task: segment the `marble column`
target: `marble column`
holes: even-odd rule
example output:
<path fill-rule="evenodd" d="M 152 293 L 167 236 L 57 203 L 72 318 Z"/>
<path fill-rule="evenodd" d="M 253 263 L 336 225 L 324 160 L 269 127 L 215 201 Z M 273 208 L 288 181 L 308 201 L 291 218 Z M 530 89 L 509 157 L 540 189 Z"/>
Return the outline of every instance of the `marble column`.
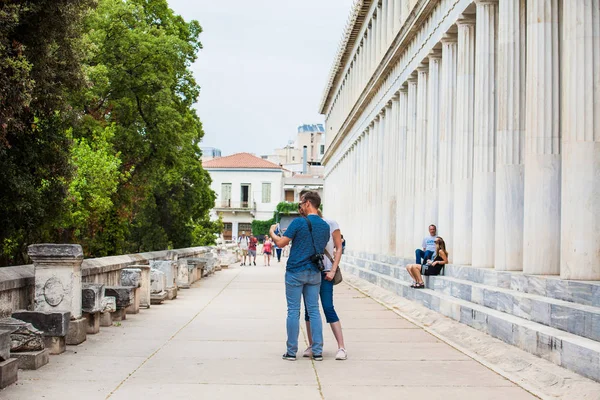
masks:
<path fill-rule="evenodd" d="M 415 193 L 415 142 L 417 119 L 416 121 L 417 99 L 417 79 L 416 75 L 411 75 L 408 80 L 407 109 L 407 123 L 406 146 L 406 166 L 404 175 L 405 179 L 404 202 L 405 217 L 404 224 L 404 230 L 406 234 L 404 241 L 404 245 L 403 256 L 412 259 L 414 256 L 415 245 L 414 240 L 414 228 L 415 220 L 414 215 Z"/>
<path fill-rule="evenodd" d="M 457 60 L 456 113 L 456 150 L 454 154 L 454 181 L 455 185 L 454 206 L 454 263 L 471 265 L 472 247 L 473 195 L 473 140 L 474 106 L 475 32 L 475 19 L 469 15 L 462 15 L 457 22 L 458 31 Z"/>
<path fill-rule="evenodd" d="M 389 46 L 394 39 L 396 34 L 395 23 L 395 19 L 394 19 L 396 11 L 396 0 L 388 0 L 387 17 L 387 26 L 388 36 L 387 45 Z"/>
<path fill-rule="evenodd" d="M 376 160 L 375 179 L 376 184 L 375 189 L 375 200 L 374 204 L 375 212 L 375 217 L 373 222 L 380 227 L 380 233 L 386 237 L 390 235 L 386 228 L 386 218 L 385 209 L 383 206 L 385 199 L 385 187 L 384 189 L 386 154 L 385 156 L 386 129 L 387 117 L 384 108 L 380 110 L 378 117 L 377 138 L 377 148 L 376 152 L 377 156 Z M 379 238 L 374 249 L 378 254 L 382 254 L 384 251 L 384 241 Z"/>
<path fill-rule="evenodd" d="M 395 36 L 398 32 L 401 26 L 401 22 L 402 4 L 403 0 L 394 0 L 393 26 L 393 31 Z"/>
<path fill-rule="evenodd" d="M 405 83 L 400 89 L 398 103 L 398 137 L 397 148 L 398 159 L 397 164 L 398 166 L 396 188 L 396 199 L 397 197 L 396 208 L 397 221 L 396 228 L 396 256 L 404 256 L 405 242 L 410 241 L 407 234 L 406 217 L 407 213 L 406 206 L 406 186 L 407 150 L 407 144 L 406 137 L 407 133 L 408 101 L 408 88 Z"/>
<path fill-rule="evenodd" d="M 569 0 L 569 7 L 563 7 L 562 16 L 562 101 L 561 105 L 562 139 L 561 257 L 560 274 L 562 279 L 593 280 L 600 280 L 600 263 L 598 259 L 600 252 L 600 2 L 596 0 Z"/>
<path fill-rule="evenodd" d="M 524 191 L 524 245 L 523 272 L 530 274 L 560 274 L 560 130 L 559 83 L 558 20 L 559 0 L 529 0 L 527 4 L 527 45 L 526 74 L 526 122 Z"/>
<path fill-rule="evenodd" d="M 426 234 L 428 224 L 425 219 L 425 192 L 427 176 L 426 175 L 427 141 L 428 93 L 428 76 L 429 68 L 428 64 L 420 64 L 417 70 L 418 75 L 417 90 L 416 128 L 415 139 L 415 152 L 414 185 L 415 189 L 413 242 L 413 246 L 420 246 L 423 238 Z"/>
<path fill-rule="evenodd" d="M 482 267 L 493 267 L 495 257 L 494 252 L 495 240 L 496 154 L 496 85 L 497 49 L 498 0 L 476 0 L 477 13 L 476 19 L 475 81 L 474 163 L 473 174 L 473 234 L 472 265 Z"/>
<path fill-rule="evenodd" d="M 444 239 L 449 253 L 449 261 L 452 262 L 454 256 L 453 235 L 453 210 L 454 206 L 453 161 L 456 155 L 454 154 L 455 122 L 456 96 L 457 56 L 457 34 L 445 34 L 442 40 L 441 92 L 440 115 L 439 168 L 439 194 L 438 227 L 440 234 Z"/>
<path fill-rule="evenodd" d="M 498 45 L 498 78 L 497 82 L 498 92 L 498 102 L 496 180 L 495 246 L 495 256 L 494 265 L 496 270 L 522 270 L 523 254 L 524 182 L 524 169 L 523 158 L 525 125 L 525 0 L 500 0 L 499 6 Z"/>
<path fill-rule="evenodd" d="M 368 204 L 369 216 L 368 221 L 375 221 L 376 213 L 375 198 L 379 195 L 376 191 L 376 174 L 377 158 L 379 155 L 377 145 L 377 137 L 379 125 L 379 115 L 377 115 L 371 123 L 369 134 L 369 157 L 370 161 L 368 165 L 368 173 L 369 199 Z M 369 236 L 367 242 L 369 245 L 370 252 L 373 253 L 373 249 L 377 246 L 377 242 L 375 238 L 375 224 L 374 224 L 368 228 Z"/>
<path fill-rule="evenodd" d="M 442 59 L 441 50 L 435 49 L 430 54 L 428 58 L 429 62 L 428 95 L 428 106 L 426 152 L 425 199 L 425 223 L 427 226 L 431 224 L 438 225 L 438 202 L 439 176 L 438 172 L 439 156 L 440 112 L 440 78 Z"/>
<path fill-rule="evenodd" d="M 381 18 L 380 19 L 382 33 L 381 52 L 382 55 L 385 54 L 388 44 L 388 40 L 389 36 L 388 31 L 389 31 L 388 16 L 388 4 L 389 0 L 382 0 L 381 5 L 379 9 Z"/>
<path fill-rule="evenodd" d="M 390 239 L 388 243 L 388 254 L 393 255 L 396 253 L 397 239 L 397 204 L 398 200 L 397 193 L 397 178 L 399 174 L 398 146 L 399 138 L 398 118 L 399 110 L 399 93 L 395 93 L 392 99 L 390 111 L 391 118 L 390 123 L 390 130 L 391 140 L 389 148 L 390 156 L 390 163 L 388 164 L 389 176 L 389 200 L 388 205 L 389 209 Z"/>

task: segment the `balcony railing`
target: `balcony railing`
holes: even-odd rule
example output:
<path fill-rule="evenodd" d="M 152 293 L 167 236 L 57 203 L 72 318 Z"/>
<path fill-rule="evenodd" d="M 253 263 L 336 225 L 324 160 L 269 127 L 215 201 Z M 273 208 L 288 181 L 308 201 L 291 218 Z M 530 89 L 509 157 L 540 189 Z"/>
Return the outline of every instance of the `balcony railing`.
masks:
<path fill-rule="evenodd" d="M 256 210 L 256 203 L 250 201 L 234 202 L 230 200 L 226 200 L 224 201 L 217 201 L 215 208 L 220 209 L 243 210 Z"/>

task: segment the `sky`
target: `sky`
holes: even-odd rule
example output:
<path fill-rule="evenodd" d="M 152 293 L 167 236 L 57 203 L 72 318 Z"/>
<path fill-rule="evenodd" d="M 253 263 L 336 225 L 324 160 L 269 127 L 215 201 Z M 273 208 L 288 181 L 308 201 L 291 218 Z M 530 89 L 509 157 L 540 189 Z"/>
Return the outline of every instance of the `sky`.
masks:
<path fill-rule="evenodd" d="M 226 1 L 204 0 L 169 0 L 170 7 L 187 21 L 195 18 L 204 29 L 200 37 L 203 47 L 192 69 L 201 90 L 196 107 L 205 132 L 202 147 L 215 147 L 221 149 L 224 156 L 239 152 L 250 152 L 258 155 L 271 154 L 275 148 L 282 147 L 295 138 L 298 125 L 305 124 L 323 123 L 324 119 L 318 109 L 352 4 L 352 0 L 230 0 Z"/>

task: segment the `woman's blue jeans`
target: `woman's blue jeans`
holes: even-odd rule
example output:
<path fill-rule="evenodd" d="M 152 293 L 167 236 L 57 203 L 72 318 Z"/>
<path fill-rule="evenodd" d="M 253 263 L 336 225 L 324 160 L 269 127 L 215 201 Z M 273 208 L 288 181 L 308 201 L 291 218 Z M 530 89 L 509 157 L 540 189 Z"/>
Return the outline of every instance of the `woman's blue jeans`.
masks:
<path fill-rule="evenodd" d="M 305 303 L 309 315 L 314 322 L 311 326 L 312 342 L 312 348 L 313 354 L 317 355 L 322 354 L 323 342 L 322 322 L 320 317 L 319 304 L 318 305 L 321 282 L 321 272 L 313 268 L 300 271 L 286 271 L 285 278 L 287 306 L 287 319 L 286 323 L 287 333 L 287 354 L 295 356 L 298 350 L 299 323 L 301 302 L 303 296 Z"/>
<path fill-rule="evenodd" d="M 335 310 L 333 303 L 333 290 L 334 286 L 333 281 L 329 281 L 325 279 L 326 272 L 322 272 L 322 279 L 320 289 L 320 295 L 321 303 L 326 319 L 326 323 L 334 323 L 339 321 L 339 318 Z M 305 321 L 311 321 L 309 314 L 306 309 L 306 301 L 305 304 Z M 312 323 L 311 326 L 312 329 Z"/>

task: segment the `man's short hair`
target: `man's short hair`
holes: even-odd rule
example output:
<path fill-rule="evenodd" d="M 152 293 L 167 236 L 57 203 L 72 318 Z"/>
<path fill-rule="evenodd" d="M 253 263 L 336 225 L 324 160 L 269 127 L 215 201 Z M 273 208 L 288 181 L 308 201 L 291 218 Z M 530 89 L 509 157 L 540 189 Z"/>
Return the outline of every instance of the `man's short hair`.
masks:
<path fill-rule="evenodd" d="M 308 191 L 302 196 L 304 197 L 304 201 L 308 201 L 317 209 L 320 207 L 321 203 L 321 199 L 318 193 L 313 191 Z"/>
<path fill-rule="evenodd" d="M 437 231 L 437 229 L 436 225 L 432 224 L 430 225 L 428 226 L 430 227 L 434 227 Z"/>
<path fill-rule="evenodd" d="M 303 189 L 299 194 L 300 198 L 305 195 L 305 194 L 310 192 L 311 191 L 307 189 Z"/>

